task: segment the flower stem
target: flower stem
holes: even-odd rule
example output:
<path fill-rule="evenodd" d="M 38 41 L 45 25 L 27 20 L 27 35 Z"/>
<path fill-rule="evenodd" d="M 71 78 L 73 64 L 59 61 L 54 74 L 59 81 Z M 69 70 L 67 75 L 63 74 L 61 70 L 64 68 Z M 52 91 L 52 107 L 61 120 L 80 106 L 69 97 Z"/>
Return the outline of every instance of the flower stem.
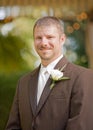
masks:
<path fill-rule="evenodd" d="M 51 90 L 54 86 L 55 85 L 55 81 L 53 81 L 50 87 Z"/>

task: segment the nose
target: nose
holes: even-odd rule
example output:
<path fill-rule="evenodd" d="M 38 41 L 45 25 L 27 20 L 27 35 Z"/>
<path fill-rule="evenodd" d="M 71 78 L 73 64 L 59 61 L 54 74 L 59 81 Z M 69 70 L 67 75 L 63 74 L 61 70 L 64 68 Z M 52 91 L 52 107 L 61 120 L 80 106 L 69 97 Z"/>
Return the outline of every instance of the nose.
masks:
<path fill-rule="evenodd" d="M 44 46 L 47 46 L 48 45 L 48 41 L 47 38 L 43 37 L 41 40 L 41 44 Z"/>

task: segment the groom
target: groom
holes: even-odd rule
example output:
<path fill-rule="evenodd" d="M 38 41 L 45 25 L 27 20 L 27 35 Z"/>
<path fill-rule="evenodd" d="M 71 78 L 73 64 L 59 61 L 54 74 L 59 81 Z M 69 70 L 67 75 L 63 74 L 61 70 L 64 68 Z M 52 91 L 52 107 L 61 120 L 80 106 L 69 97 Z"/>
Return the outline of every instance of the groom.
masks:
<path fill-rule="evenodd" d="M 32 72 L 22 77 L 19 81 L 18 85 L 11 110 L 8 122 L 7 123 L 6 130 L 93 130 L 93 104 L 91 100 L 93 99 L 93 72 L 90 70 L 73 64 L 69 62 L 68 61 L 64 56 L 62 52 L 62 48 L 66 38 L 64 31 L 64 27 L 63 22 L 56 18 L 57 17 L 46 16 L 48 17 L 43 17 L 37 20 L 34 26 L 33 30 L 34 40 L 34 44 L 36 51 L 40 57 L 41 59 L 41 63 L 39 67 L 38 67 Z M 51 84 L 53 85 L 51 88 Z"/>

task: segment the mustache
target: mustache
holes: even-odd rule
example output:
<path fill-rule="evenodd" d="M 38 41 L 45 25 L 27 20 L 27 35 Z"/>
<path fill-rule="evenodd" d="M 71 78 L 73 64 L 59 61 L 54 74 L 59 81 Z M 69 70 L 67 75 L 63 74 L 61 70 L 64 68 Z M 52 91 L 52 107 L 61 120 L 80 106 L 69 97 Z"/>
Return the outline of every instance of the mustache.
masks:
<path fill-rule="evenodd" d="M 40 46 L 39 49 L 41 50 L 45 49 L 46 50 L 50 50 L 52 48 L 50 47 L 44 46 Z"/>
<path fill-rule="evenodd" d="M 46 49 L 46 50 L 50 50 L 54 48 L 54 45 L 50 44 L 52 45 L 41 45 L 37 47 L 41 50 Z"/>

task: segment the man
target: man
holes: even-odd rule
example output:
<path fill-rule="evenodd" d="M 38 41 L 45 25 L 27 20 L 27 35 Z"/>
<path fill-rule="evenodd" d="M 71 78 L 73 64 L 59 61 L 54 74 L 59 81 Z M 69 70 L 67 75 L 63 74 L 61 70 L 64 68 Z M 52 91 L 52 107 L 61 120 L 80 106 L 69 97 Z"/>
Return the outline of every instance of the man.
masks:
<path fill-rule="evenodd" d="M 35 48 L 37 52 L 41 59 L 41 65 L 38 67 L 32 72 L 21 78 L 18 84 L 18 85 L 14 99 L 8 122 L 6 128 L 6 130 L 93 130 L 93 104 L 91 100 L 93 99 L 93 72 L 90 70 L 73 64 L 69 62 L 68 61 L 63 55 L 62 50 L 63 45 L 65 41 L 66 37 L 64 33 L 64 27 L 62 21 L 61 21 L 55 17 L 48 16 L 46 17 L 40 18 L 35 24 L 33 29 L 34 41 Z M 46 70 L 43 76 L 45 75 L 47 77 L 42 77 L 42 71 L 43 71 Z"/>

